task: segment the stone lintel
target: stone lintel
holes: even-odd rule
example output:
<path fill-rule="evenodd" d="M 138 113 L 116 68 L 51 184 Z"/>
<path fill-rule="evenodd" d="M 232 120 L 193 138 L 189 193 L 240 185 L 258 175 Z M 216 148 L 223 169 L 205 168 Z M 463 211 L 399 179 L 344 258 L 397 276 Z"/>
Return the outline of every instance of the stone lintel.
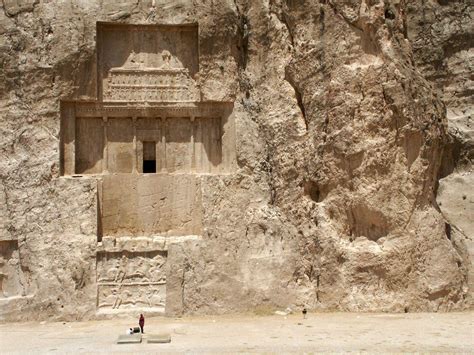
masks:
<path fill-rule="evenodd" d="M 0 235 L 0 242 L 18 243 L 18 237 L 10 235 L 11 234 L 7 234 L 3 235 L 4 234 Z"/>

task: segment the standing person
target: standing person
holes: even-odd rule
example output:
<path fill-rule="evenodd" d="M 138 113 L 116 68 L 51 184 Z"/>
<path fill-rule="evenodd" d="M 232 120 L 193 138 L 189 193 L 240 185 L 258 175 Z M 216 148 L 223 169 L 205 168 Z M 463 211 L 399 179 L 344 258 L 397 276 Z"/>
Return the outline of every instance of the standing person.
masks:
<path fill-rule="evenodd" d="M 141 315 L 140 313 L 139 324 L 141 331 L 141 333 L 144 334 L 144 329 L 145 319 L 142 313 Z"/>

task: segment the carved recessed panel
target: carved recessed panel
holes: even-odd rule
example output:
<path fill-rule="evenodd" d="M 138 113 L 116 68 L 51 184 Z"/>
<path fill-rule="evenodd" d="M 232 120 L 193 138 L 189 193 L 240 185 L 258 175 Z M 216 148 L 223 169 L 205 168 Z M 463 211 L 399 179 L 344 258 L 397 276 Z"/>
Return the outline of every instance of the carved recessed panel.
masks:
<path fill-rule="evenodd" d="M 165 174 L 135 175 L 128 175 L 105 175 L 102 182 L 102 192 L 100 196 L 101 224 L 104 236 L 151 236 L 160 235 L 175 236 L 202 235 L 202 204 L 200 180 L 192 175 L 178 175 L 174 176 Z"/>
<path fill-rule="evenodd" d="M 102 118 L 90 118 L 84 119 L 80 118 L 75 121 L 75 135 L 76 139 L 75 150 L 75 167 L 76 173 L 85 174 L 97 174 L 101 173 L 103 169 L 102 162 L 104 150 L 104 143 L 103 122 Z"/>
<path fill-rule="evenodd" d="M 198 25 L 167 26 L 163 25 L 126 25 L 99 23 L 97 28 L 98 32 L 98 51 L 99 59 L 98 66 L 99 88 L 98 97 L 104 101 L 141 102 L 189 102 L 198 101 L 200 95 L 194 79 L 195 74 L 199 71 L 198 48 Z"/>
<path fill-rule="evenodd" d="M 24 295 L 25 291 L 25 280 L 20 265 L 20 257 L 18 243 L 16 240 L 0 240 L 0 298 L 7 298 L 20 295 Z"/>
<path fill-rule="evenodd" d="M 149 252 L 100 252 L 97 256 L 97 282 L 98 286 L 97 295 L 97 306 L 100 311 L 117 311 L 131 309 L 144 309 L 148 308 L 157 310 L 161 309 L 164 310 L 166 299 L 166 272 L 165 267 L 168 254 L 164 251 L 151 251 Z"/>

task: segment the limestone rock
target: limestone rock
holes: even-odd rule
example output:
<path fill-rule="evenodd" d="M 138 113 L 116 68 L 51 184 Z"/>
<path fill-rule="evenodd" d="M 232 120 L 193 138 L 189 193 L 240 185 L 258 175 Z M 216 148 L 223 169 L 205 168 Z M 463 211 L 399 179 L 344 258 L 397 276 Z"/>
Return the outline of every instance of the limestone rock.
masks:
<path fill-rule="evenodd" d="M 470 187 L 474 186 L 474 177 L 472 173 L 468 173 L 464 174 L 453 174 L 441 180 L 437 198 L 438 204 L 446 219 L 458 228 L 471 239 L 474 239 L 474 228 L 472 214 L 474 206 L 474 198 L 473 191 Z"/>
<path fill-rule="evenodd" d="M 471 270 L 468 278 L 471 297 L 474 289 L 474 270 L 468 259 L 474 259 L 472 230 L 472 205 L 467 197 L 472 194 L 473 186 L 471 177 L 474 158 L 473 113 L 474 103 L 472 93 L 473 86 L 472 75 L 474 64 L 474 52 L 473 45 L 474 27 L 471 20 L 474 8 L 470 1 L 445 1 L 431 2 L 413 1 L 408 4 L 407 13 L 407 34 L 413 45 L 415 62 L 419 70 L 432 84 L 446 106 L 448 122 L 448 138 L 445 146 L 439 175 L 442 179 L 438 190 L 437 199 L 439 206 L 446 220 L 448 230 L 451 231 L 453 243 L 465 260 L 464 264 Z"/>
<path fill-rule="evenodd" d="M 472 179 L 466 174 L 461 180 L 447 175 L 470 170 L 472 141 L 471 119 L 472 27 L 470 2 L 330 0 L 326 1 L 174 1 L 66 2 L 4 0 L 0 9 L 0 181 L 0 316 L 2 320 L 81 319 L 150 311 L 178 315 L 293 309 L 359 311 L 429 311 L 462 309 L 467 303 L 470 256 L 462 235 L 472 236 L 468 202 L 459 201 L 460 190 L 472 196 Z"/>

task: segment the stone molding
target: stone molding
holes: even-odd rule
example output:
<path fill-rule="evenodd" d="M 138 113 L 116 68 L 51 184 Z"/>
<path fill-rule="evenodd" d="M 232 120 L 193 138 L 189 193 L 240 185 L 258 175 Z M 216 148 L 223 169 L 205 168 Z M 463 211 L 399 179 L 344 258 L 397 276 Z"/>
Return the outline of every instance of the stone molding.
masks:
<path fill-rule="evenodd" d="M 84 118 L 89 117 L 97 118 L 98 117 L 107 117 L 110 119 L 122 117 L 162 117 L 166 118 L 177 117 L 198 117 L 202 116 L 209 117 L 218 117 L 223 116 L 232 112 L 233 106 L 233 102 L 198 102 L 194 101 L 184 102 L 161 102 L 157 105 L 150 104 L 148 105 L 130 105 L 127 101 L 119 102 L 78 101 L 69 101 L 74 105 L 76 117 Z"/>

